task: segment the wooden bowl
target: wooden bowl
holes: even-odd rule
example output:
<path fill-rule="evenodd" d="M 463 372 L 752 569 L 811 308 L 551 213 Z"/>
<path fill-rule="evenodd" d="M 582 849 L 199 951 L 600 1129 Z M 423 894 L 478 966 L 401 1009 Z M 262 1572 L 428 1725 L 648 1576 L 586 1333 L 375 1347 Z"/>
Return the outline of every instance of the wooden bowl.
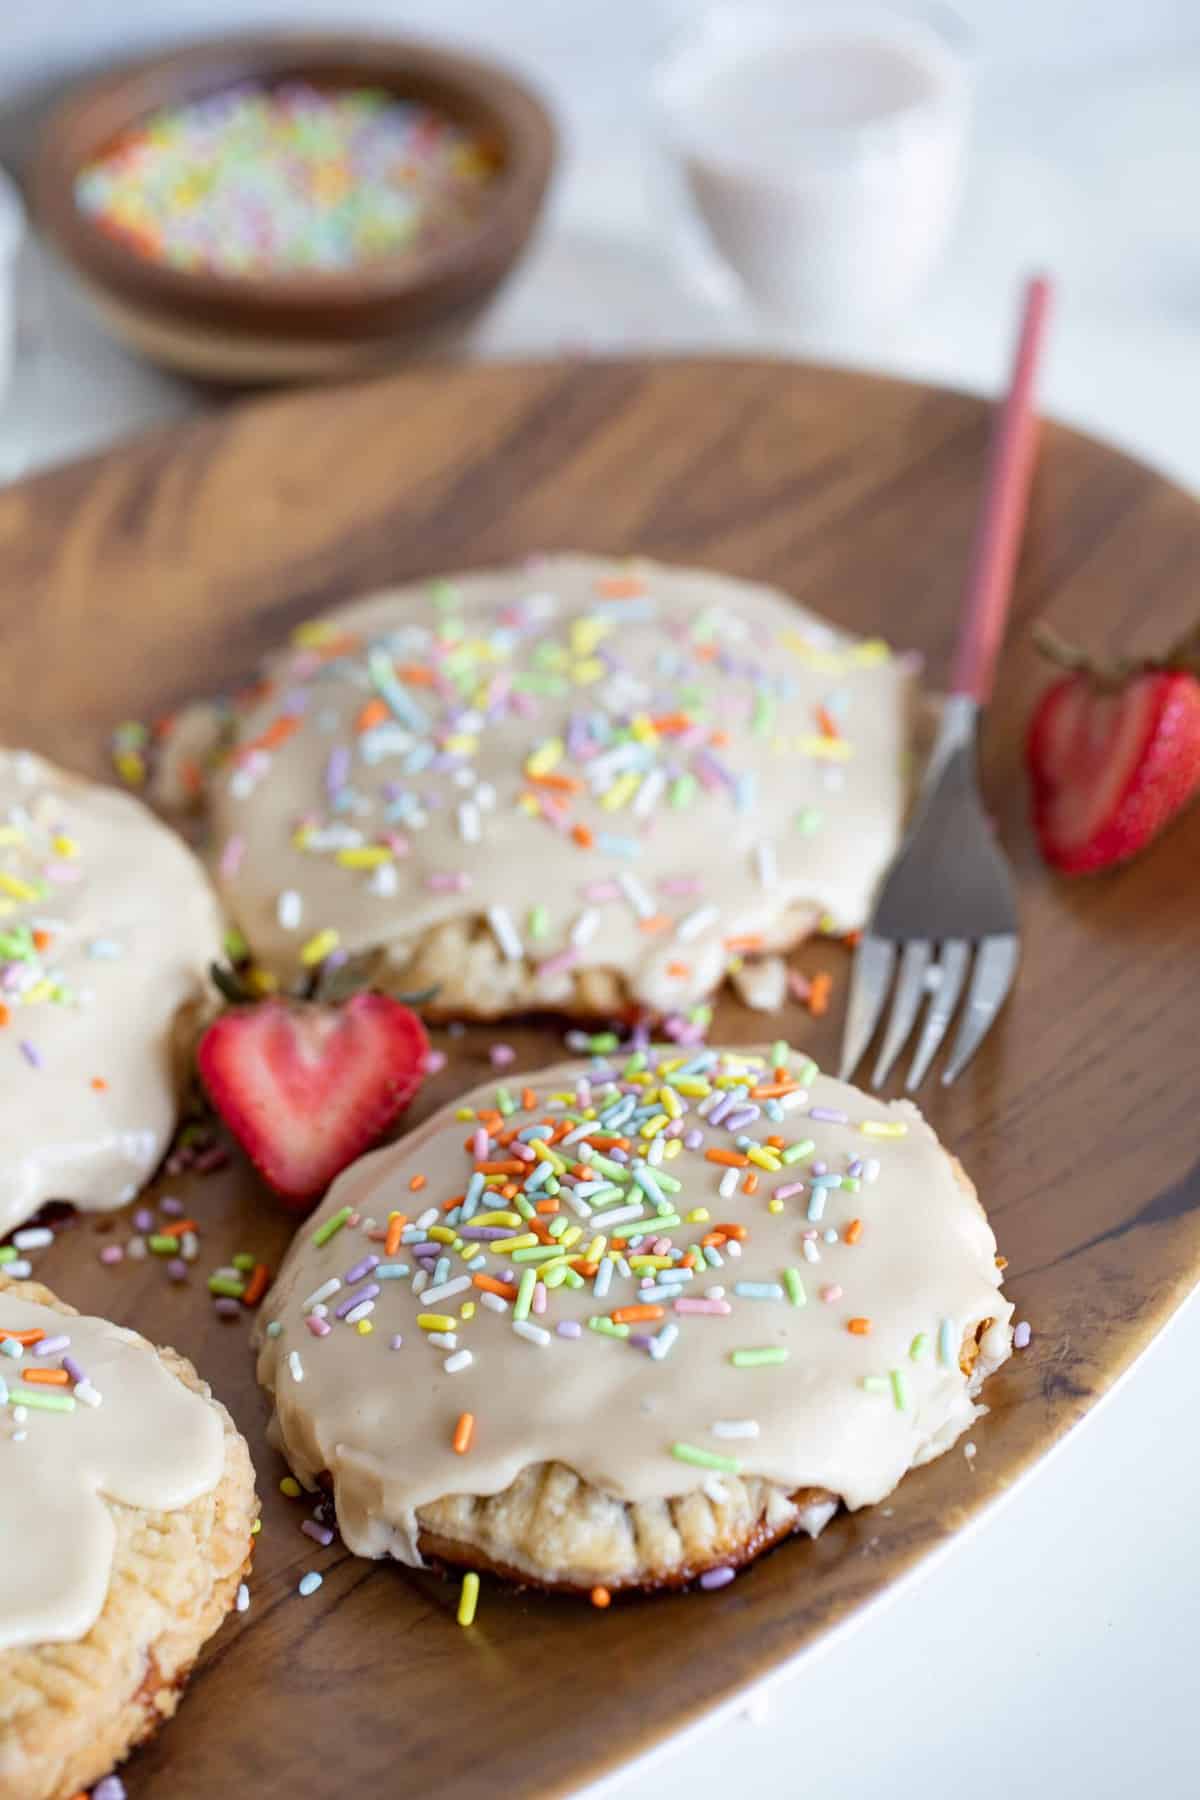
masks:
<path fill-rule="evenodd" d="M 555 134 L 547 109 L 526 86 L 495 64 L 414 41 L 366 35 L 251 35 L 196 44 L 126 66 L 81 86 L 52 114 L 41 139 L 33 173 L 34 215 L 71 266 L 109 328 L 145 356 L 197 378 L 242 384 L 330 378 L 371 368 L 407 353 L 431 349 L 462 331 L 486 304 L 519 259 L 540 212 L 554 160 Z M 76 205 L 75 184 L 78 171 L 147 114 L 248 81 L 272 83 L 293 77 L 324 87 L 370 85 L 436 108 L 493 146 L 499 164 L 478 221 L 447 242 L 365 262 L 349 271 L 243 276 L 179 270 L 141 257 L 108 233 Z"/>

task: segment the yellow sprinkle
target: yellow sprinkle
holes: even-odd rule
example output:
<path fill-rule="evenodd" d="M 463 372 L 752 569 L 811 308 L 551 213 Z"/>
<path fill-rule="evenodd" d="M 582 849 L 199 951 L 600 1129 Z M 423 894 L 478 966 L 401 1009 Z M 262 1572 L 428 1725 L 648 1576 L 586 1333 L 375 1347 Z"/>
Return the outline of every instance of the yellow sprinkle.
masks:
<path fill-rule="evenodd" d="M 338 634 L 338 629 L 331 621 L 321 620 L 311 620 L 303 623 L 296 627 L 291 635 L 291 641 L 297 648 L 316 649 L 321 648 L 335 640 Z"/>
<path fill-rule="evenodd" d="M 585 1262 L 599 1262 L 606 1252 L 607 1246 L 607 1238 L 603 1235 L 598 1235 L 592 1239 L 583 1255 Z"/>
<path fill-rule="evenodd" d="M 671 1085 L 678 1094 L 690 1097 L 700 1098 L 708 1096 L 712 1091 L 710 1084 L 705 1080 L 698 1077 L 686 1077 L 673 1080 Z"/>
<path fill-rule="evenodd" d="M 515 1250 L 535 1247 L 540 1241 L 536 1235 L 529 1233 L 506 1239 L 492 1241 L 489 1247 L 491 1251 L 499 1255 L 506 1255 Z"/>
<path fill-rule="evenodd" d="M 908 1125 L 901 1121 L 892 1122 L 880 1120 L 868 1120 L 861 1123 L 860 1129 L 864 1135 L 879 1137 L 899 1138 L 907 1135 Z"/>
<path fill-rule="evenodd" d="M 146 772 L 143 760 L 137 752 L 127 750 L 119 753 L 114 760 L 116 769 L 121 778 L 128 786 L 139 786 L 143 784 Z"/>
<path fill-rule="evenodd" d="M 530 777 L 537 777 L 548 773 L 559 763 L 564 751 L 564 744 L 562 738 L 552 738 L 537 746 L 526 759 L 525 770 Z"/>
<path fill-rule="evenodd" d="M 256 1518 L 251 1528 L 251 1537 L 256 1536 L 261 1532 L 262 1526 L 261 1518 Z"/>
<path fill-rule="evenodd" d="M 683 1110 L 682 1103 L 676 1093 L 669 1087 L 664 1085 L 658 1089 L 658 1099 L 663 1109 L 671 1120 L 681 1117 Z"/>
<path fill-rule="evenodd" d="M 853 756 L 853 747 L 847 740 L 839 738 L 835 739 L 817 735 L 804 735 L 793 740 L 795 749 L 814 759 L 835 762 L 845 762 Z"/>
<path fill-rule="evenodd" d="M 21 997 L 24 1004 L 39 1004 L 49 999 L 56 989 L 53 981 L 49 979 L 43 979 L 30 986 Z"/>
<path fill-rule="evenodd" d="M 368 1319 L 360 1319 L 356 1325 L 356 1329 L 359 1335 L 368 1335 L 372 1333 L 373 1329 L 372 1322 Z"/>
<path fill-rule="evenodd" d="M 427 1331 L 446 1332 L 453 1330 L 456 1322 L 452 1315 L 432 1313 L 422 1313 L 417 1316 L 417 1323 L 420 1328 Z"/>
<path fill-rule="evenodd" d="M 340 866 L 353 869 L 371 869 L 394 860 L 392 851 L 385 846 L 376 845 L 347 848 L 336 851 L 336 860 Z"/>
<path fill-rule="evenodd" d="M 451 1228 L 446 1226 L 436 1225 L 428 1229 L 428 1236 L 430 1240 L 448 1244 L 453 1244 L 457 1233 Z"/>
<path fill-rule="evenodd" d="M 888 662 L 891 658 L 890 646 L 882 639 L 869 639 L 853 647 L 848 653 L 849 660 L 862 666 L 870 666 Z"/>
<path fill-rule="evenodd" d="M 595 651 L 598 645 L 611 629 L 611 623 L 608 619 L 597 616 L 590 616 L 572 621 L 570 633 L 570 646 L 572 655 L 581 658 L 590 657 Z"/>
<path fill-rule="evenodd" d="M 601 798 L 601 804 L 604 809 L 611 812 L 618 810 L 631 800 L 639 787 L 641 778 L 637 772 L 631 770 L 619 775 Z"/>
<path fill-rule="evenodd" d="M 23 901 L 30 901 L 38 898 L 38 889 L 14 876 L 0 871 L 0 889 L 14 898 Z"/>
<path fill-rule="evenodd" d="M 537 816 L 540 811 L 539 803 L 536 797 L 528 793 L 523 793 L 518 800 L 519 807 L 530 816 Z"/>
<path fill-rule="evenodd" d="M 589 685 L 604 677 L 607 672 L 606 665 L 598 659 L 589 659 L 575 664 L 572 671 L 573 678 L 577 684 Z"/>
<path fill-rule="evenodd" d="M 8 826 L 0 826 L 0 846 L 8 846 L 21 844 L 25 842 L 25 834 L 16 827 Z"/>
<path fill-rule="evenodd" d="M 706 1208 L 701 1207 L 690 1210 L 685 1216 L 686 1223 L 704 1223 L 709 1221 L 710 1217 L 710 1211 Z"/>
<path fill-rule="evenodd" d="M 660 1112 L 647 1121 L 641 1126 L 639 1135 L 647 1139 L 652 1139 L 665 1129 L 670 1122 L 668 1115 L 664 1112 Z"/>
<path fill-rule="evenodd" d="M 782 1166 L 778 1157 L 771 1149 L 758 1145 L 751 1145 L 746 1151 L 748 1159 L 757 1166 L 769 1172 L 778 1172 Z"/>
<path fill-rule="evenodd" d="M 584 1234 L 581 1226 L 575 1225 L 570 1227 L 560 1235 L 558 1242 L 564 1249 L 572 1247 Z"/>
<path fill-rule="evenodd" d="M 461 1306 L 460 1317 L 464 1322 L 468 1322 L 475 1316 L 476 1308 L 475 1302 L 471 1301 L 467 1301 Z"/>
<path fill-rule="evenodd" d="M 80 853 L 80 847 L 76 840 L 66 835 L 58 834 L 52 840 L 52 848 L 57 856 L 66 859 L 76 858 Z"/>
<path fill-rule="evenodd" d="M 479 1227 L 490 1226 L 499 1226 L 519 1228 L 522 1222 L 520 1215 L 514 1212 L 506 1211 L 492 1211 L 474 1215 L 471 1223 Z"/>
<path fill-rule="evenodd" d="M 289 1498 L 298 1498 L 302 1491 L 300 1485 L 296 1479 L 290 1475 L 281 1479 L 279 1483 L 280 1491 Z"/>
<path fill-rule="evenodd" d="M 664 1160 L 671 1160 L 683 1150 L 682 1140 L 677 1137 L 668 1141 L 664 1153 Z"/>
<path fill-rule="evenodd" d="M 322 962 L 337 946 L 340 940 L 339 934 L 334 928 L 326 928 L 313 936 L 303 947 L 300 953 L 300 960 L 305 967 L 312 967 Z"/>
<path fill-rule="evenodd" d="M 629 728 L 634 738 L 639 742 L 645 744 L 655 744 L 658 739 L 658 734 L 651 719 L 648 715 L 642 713 L 636 715 L 631 719 Z"/>
<path fill-rule="evenodd" d="M 660 1256 L 647 1253 L 628 1257 L 629 1266 L 633 1269 L 653 1269 L 670 1267 L 672 1262 L 671 1258 L 667 1256 Z"/>
<path fill-rule="evenodd" d="M 248 987 L 255 993 L 262 996 L 269 995 L 277 991 L 279 986 L 279 980 L 277 976 L 269 971 L 256 966 L 249 970 L 244 978 Z"/>
<path fill-rule="evenodd" d="M 784 1210 L 784 1203 L 777 1199 L 771 1199 L 768 1204 L 768 1211 L 772 1214 L 781 1214 Z"/>
<path fill-rule="evenodd" d="M 550 1163 L 557 1173 L 565 1171 L 566 1165 L 561 1157 L 547 1147 L 541 1139 L 532 1139 L 531 1145 L 537 1158 Z"/>
<path fill-rule="evenodd" d="M 478 1573 L 469 1570 L 463 1577 L 457 1613 L 457 1621 L 460 1626 L 467 1627 L 473 1624 L 476 1614 L 480 1583 Z"/>
<path fill-rule="evenodd" d="M 476 1117 L 475 1109 L 468 1107 L 458 1107 L 455 1112 L 455 1119 L 462 1121 L 469 1121 Z"/>

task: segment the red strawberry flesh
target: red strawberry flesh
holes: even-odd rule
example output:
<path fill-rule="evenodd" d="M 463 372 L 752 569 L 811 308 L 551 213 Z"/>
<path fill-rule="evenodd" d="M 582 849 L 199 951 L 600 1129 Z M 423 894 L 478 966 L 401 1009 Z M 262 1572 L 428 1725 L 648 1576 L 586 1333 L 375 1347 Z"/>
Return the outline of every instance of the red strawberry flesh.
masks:
<path fill-rule="evenodd" d="M 212 1102 L 270 1185 L 289 1201 L 307 1201 L 319 1196 L 342 1169 L 373 1145 L 418 1091 L 425 1069 L 430 1047 L 420 1017 L 399 1002 L 375 993 L 359 993 L 339 1008 L 275 1000 L 226 1012 L 205 1032 L 196 1055 L 200 1075 Z"/>

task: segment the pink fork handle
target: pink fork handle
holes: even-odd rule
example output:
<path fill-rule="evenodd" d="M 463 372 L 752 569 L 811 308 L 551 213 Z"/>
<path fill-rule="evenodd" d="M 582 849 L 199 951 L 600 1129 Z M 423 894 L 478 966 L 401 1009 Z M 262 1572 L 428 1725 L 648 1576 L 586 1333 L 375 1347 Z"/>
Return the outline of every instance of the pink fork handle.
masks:
<path fill-rule="evenodd" d="M 985 704 L 990 697 L 996 660 L 1003 636 L 1024 524 L 1035 454 L 1038 422 L 1034 408 L 1035 379 L 1051 298 L 1051 285 L 1045 277 L 1028 282 L 1008 392 L 993 428 L 983 500 L 973 545 L 961 628 L 955 658 L 950 691 Z"/>

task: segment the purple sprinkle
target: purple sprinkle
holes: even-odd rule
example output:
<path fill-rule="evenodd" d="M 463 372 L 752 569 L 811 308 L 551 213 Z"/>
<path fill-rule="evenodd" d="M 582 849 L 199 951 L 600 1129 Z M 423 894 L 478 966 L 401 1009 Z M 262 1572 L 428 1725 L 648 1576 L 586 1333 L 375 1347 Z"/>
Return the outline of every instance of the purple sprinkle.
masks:
<path fill-rule="evenodd" d="M 495 1068 L 507 1068 L 516 1060 L 516 1050 L 509 1043 L 496 1043 L 491 1046 L 490 1053 L 490 1061 Z"/>
<path fill-rule="evenodd" d="M 56 1354 L 70 1346 L 71 1340 L 70 1336 L 60 1334 L 42 1340 L 33 1346 L 33 1354 L 39 1358 Z"/>
<path fill-rule="evenodd" d="M 155 1227 L 155 1218 L 153 1212 L 147 1208 L 140 1208 L 133 1214 L 133 1223 L 136 1230 L 141 1233 L 151 1233 Z"/>
<path fill-rule="evenodd" d="M 380 1283 L 368 1283 L 358 1288 L 346 1297 L 335 1310 L 335 1316 L 339 1319 L 344 1319 L 348 1313 L 365 1301 L 373 1300 L 378 1297 L 381 1291 Z"/>
<path fill-rule="evenodd" d="M 845 1112 L 835 1109 L 814 1107 L 810 1109 L 809 1116 L 815 1120 L 843 1125 L 848 1123 L 848 1116 Z"/>
<path fill-rule="evenodd" d="M 333 1541 L 334 1533 L 328 1528 L 310 1519 L 302 1520 L 300 1530 L 323 1547 L 328 1547 Z"/>
<path fill-rule="evenodd" d="M 43 1065 L 43 1060 L 40 1052 L 30 1041 L 22 1039 L 19 1045 L 21 1053 L 32 1067 L 40 1069 Z"/>
<path fill-rule="evenodd" d="M 326 792 L 333 798 L 344 785 L 351 769 L 351 752 L 346 746 L 338 745 L 331 750 L 328 758 L 325 775 Z"/>
<path fill-rule="evenodd" d="M 87 1378 L 84 1371 L 74 1358 L 65 1354 L 62 1358 L 62 1366 L 74 1383 L 84 1382 Z"/>
<path fill-rule="evenodd" d="M 810 1166 L 810 1173 L 815 1176 L 825 1175 L 828 1171 L 827 1164 L 823 1161 L 818 1160 L 813 1162 Z"/>
<path fill-rule="evenodd" d="M 732 1567 L 723 1566 L 706 1571 L 700 1578 L 699 1584 L 702 1589 L 710 1591 L 724 1587 L 734 1580 L 736 1572 Z"/>
<path fill-rule="evenodd" d="M 708 1123 L 712 1126 L 718 1126 L 724 1121 L 726 1114 L 733 1109 L 734 1103 L 728 1095 L 724 1095 L 708 1114 Z"/>
<path fill-rule="evenodd" d="M 511 1228 L 495 1226 L 491 1227 L 483 1226 L 468 1226 L 459 1227 L 458 1235 L 465 1240 L 474 1241 L 487 1241 L 501 1239 L 512 1235 Z"/>
<path fill-rule="evenodd" d="M 1013 1348 L 1019 1350 L 1023 1350 L 1028 1346 L 1031 1340 L 1031 1325 L 1026 1321 L 1021 1321 L 1015 1326 L 1013 1334 Z"/>
<path fill-rule="evenodd" d="M 222 1318 L 233 1319 L 241 1316 L 242 1310 L 240 1302 L 232 1297 L 220 1296 L 214 1301 L 214 1311 Z"/>
<path fill-rule="evenodd" d="M 785 1200 L 803 1191 L 805 1185 L 801 1180 L 783 1184 L 774 1190 L 772 1197 L 776 1199 Z"/>
<path fill-rule="evenodd" d="M 438 1073 L 445 1068 L 447 1060 L 445 1053 L 440 1050 L 434 1049 L 429 1052 L 426 1061 L 426 1073 L 430 1075 Z"/>
<path fill-rule="evenodd" d="M 615 1161 L 623 1164 L 630 1160 L 630 1153 L 618 1146 L 611 1146 L 608 1152 L 609 1160 Z"/>
<path fill-rule="evenodd" d="M 403 1338 L 401 1334 L 395 1334 L 390 1341 L 390 1349 L 394 1351 L 399 1350 L 402 1346 L 403 1342 Z"/>
<path fill-rule="evenodd" d="M 127 1791 L 121 1779 L 115 1775 L 109 1775 L 96 1784 L 92 1791 L 92 1800 L 127 1800 Z"/>
<path fill-rule="evenodd" d="M 748 1104 L 734 1109 L 725 1113 L 721 1122 L 727 1130 L 736 1131 L 749 1124 L 760 1116 L 760 1108 L 754 1104 Z"/>
<path fill-rule="evenodd" d="M 183 1216 L 185 1209 L 183 1201 L 175 1196 L 165 1196 L 159 1202 L 160 1211 L 165 1215 L 171 1217 L 179 1217 Z"/>
<path fill-rule="evenodd" d="M 846 1172 L 851 1179 L 859 1179 L 863 1176 L 864 1164 L 862 1158 L 856 1156 L 851 1160 Z"/>
<path fill-rule="evenodd" d="M 686 1132 L 683 1140 L 685 1148 L 693 1151 L 700 1148 L 703 1143 L 703 1133 L 701 1129 L 694 1127 Z"/>
<path fill-rule="evenodd" d="M 353 1265 L 345 1274 L 343 1278 L 346 1284 L 352 1285 L 360 1281 L 372 1270 L 378 1266 L 380 1259 L 375 1253 L 369 1253 Z"/>
<path fill-rule="evenodd" d="M 582 1326 L 578 1320 L 565 1319 L 558 1322 L 556 1329 L 557 1335 L 565 1338 L 576 1339 L 582 1336 Z"/>
<path fill-rule="evenodd" d="M 169 1279 L 174 1282 L 181 1282 L 186 1281 L 188 1273 L 186 1262 L 180 1258 L 171 1258 L 166 1265 L 166 1272 Z"/>
<path fill-rule="evenodd" d="M 99 1253 L 99 1259 L 105 1266 L 112 1266 L 122 1261 L 124 1256 L 124 1249 L 119 1245 L 114 1244 L 103 1247 Z"/>

